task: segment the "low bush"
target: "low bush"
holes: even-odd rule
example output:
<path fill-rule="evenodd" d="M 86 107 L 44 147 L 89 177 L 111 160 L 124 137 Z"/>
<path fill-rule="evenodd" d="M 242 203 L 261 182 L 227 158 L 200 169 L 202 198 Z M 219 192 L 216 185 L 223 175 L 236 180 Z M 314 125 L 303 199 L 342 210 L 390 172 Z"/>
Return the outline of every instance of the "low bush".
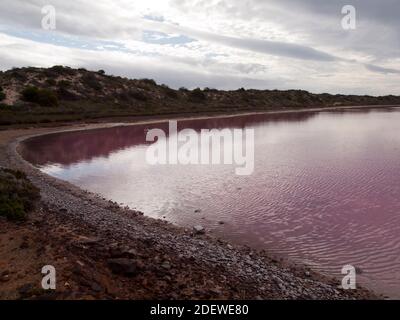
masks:
<path fill-rule="evenodd" d="M 157 84 L 155 80 L 151 79 L 144 78 L 139 80 L 144 83 L 152 86 L 156 86 Z"/>
<path fill-rule="evenodd" d="M 71 101 L 77 100 L 80 98 L 76 94 L 67 89 L 66 87 L 62 86 L 57 90 L 57 95 L 60 100 L 64 100 Z"/>
<path fill-rule="evenodd" d="M 45 74 L 46 74 L 54 78 L 58 77 L 59 76 L 64 76 L 73 75 L 75 74 L 75 70 L 69 67 L 60 65 L 57 65 L 52 67 L 44 70 Z"/>
<path fill-rule="evenodd" d="M 130 90 L 128 94 L 130 94 L 128 95 L 136 100 L 143 101 L 147 101 L 148 99 L 148 98 L 145 93 L 141 92 L 143 91 L 135 90 Z"/>
<path fill-rule="evenodd" d="M 22 220 L 26 219 L 27 214 L 34 209 L 40 197 L 40 192 L 27 178 L 23 172 L 9 169 L 0 169 L 0 216 L 3 216 L 10 220 Z"/>
<path fill-rule="evenodd" d="M 22 69 L 14 68 L 16 69 L 12 69 L 9 74 L 11 77 L 21 82 L 26 82 L 28 78 L 27 77 L 24 70 Z"/>
<path fill-rule="evenodd" d="M 176 90 L 174 90 L 166 85 L 164 84 L 161 85 L 161 86 L 166 95 L 171 98 L 176 99 L 178 96 L 178 94 Z"/>
<path fill-rule="evenodd" d="M 42 106 L 47 106 L 49 107 L 58 105 L 58 100 L 57 96 L 53 91 L 46 89 L 40 89 L 34 86 L 27 86 L 22 92 L 22 100 L 29 102 L 36 103 Z"/>
<path fill-rule="evenodd" d="M 0 85 L 0 101 L 1 101 L 5 100 L 6 96 L 6 95 L 3 91 L 3 89 Z"/>
<path fill-rule="evenodd" d="M 58 80 L 58 84 L 57 82 L 58 87 L 63 88 L 69 88 L 71 86 L 71 82 L 67 80 L 60 80 L 59 82 Z"/>
<path fill-rule="evenodd" d="M 190 92 L 189 99 L 194 102 L 201 102 L 205 100 L 206 99 L 206 95 L 205 94 L 200 88 L 196 88 Z"/>
<path fill-rule="evenodd" d="M 45 83 L 46 81 L 46 85 L 47 84 L 50 86 L 55 86 L 57 82 L 56 81 L 55 79 L 51 78 L 47 79 L 46 79 Z"/>
<path fill-rule="evenodd" d="M 84 85 L 89 87 L 97 91 L 99 91 L 103 88 L 102 87 L 100 83 L 94 74 L 90 73 L 88 73 L 82 76 L 82 81 Z"/>

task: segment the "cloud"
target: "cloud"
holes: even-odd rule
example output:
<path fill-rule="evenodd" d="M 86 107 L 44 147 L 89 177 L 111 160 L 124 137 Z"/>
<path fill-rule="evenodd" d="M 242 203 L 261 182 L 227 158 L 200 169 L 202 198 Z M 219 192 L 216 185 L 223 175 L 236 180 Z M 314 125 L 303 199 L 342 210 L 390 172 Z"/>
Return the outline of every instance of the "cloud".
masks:
<path fill-rule="evenodd" d="M 166 29 L 179 30 L 195 38 L 213 42 L 230 47 L 253 51 L 266 54 L 286 57 L 303 60 L 330 61 L 338 60 L 338 58 L 328 53 L 306 46 L 288 42 L 265 40 L 261 39 L 241 38 L 227 36 L 186 28 L 181 28 L 178 26 L 167 26 Z"/>
<path fill-rule="evenodd" d="M 115 74 L 129 76 L 152 77 L 173 86 L 203 86 L 232 89 L 239 87 L 272 88 L 284 89 L 295 88 L 310 90 L 316 92 L 378 94 L 397 94 L 400 69 L 399 49 L 400 25 L 397 15 L 400 9 L 400 2 L 393 0 L 353 0 L 357 13 L 357 30 L 345 31 L 341 26 L 341 8 L 348 1 L 340 0 L 321 1 L 313 0 L 217 0 L 213 1 L 197 0 L 99 0 L 92 2 L 81 0 L 70 1 L 52 0 L 16 0 L 0 2 L 0 66 L 3 70 L 14 66 L 63 64 L 106 69 Z M 48 32 L 41 29 L 41 7 L 48 4 L 54 5 L 57 13 L 57 30 Z"/>
<path fill-rule="evenodd" d="M 385 74 L 400 74 L 400 70 L 390 68 L 386 68 L 370 64 L 365 64 L 365 67 L 369 70 L 371 71 L 380 73 Z"/>

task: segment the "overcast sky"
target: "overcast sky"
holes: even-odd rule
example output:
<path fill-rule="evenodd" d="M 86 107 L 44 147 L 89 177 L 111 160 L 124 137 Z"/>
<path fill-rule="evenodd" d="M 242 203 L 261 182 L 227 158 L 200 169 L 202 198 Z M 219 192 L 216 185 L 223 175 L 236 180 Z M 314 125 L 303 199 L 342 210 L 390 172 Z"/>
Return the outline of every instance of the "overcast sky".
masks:
<path fill-rule="evenodd" d="M 173 87 L 210 87 L 222 89 L 235 89 L 240 87 L 263 89 L 303 89 L 315 92 L 345 93 L 381 95 L 386 94 L 400 94 L 400 23 L 398 17 L 400 10 L 400 0 L 166 0 L 99 0 L 93 1 L 75 0 L 0 0 L 0 70 L 6 70 L 12 67 L 66 65 L 73 67 L 84 67 L 91 70 L 104 69 L 107 73 L 135 78 L 153 78 L 159 83 L 165 83 Z M 356 30 L 345 30 L 342 26 L 342 7 L 348 3 L 356 8 Z M 44 30 L 41 25 L 44 15 L 41 11 L 44 5 L 53 5 L 56 11 L 56 30 Z"/>

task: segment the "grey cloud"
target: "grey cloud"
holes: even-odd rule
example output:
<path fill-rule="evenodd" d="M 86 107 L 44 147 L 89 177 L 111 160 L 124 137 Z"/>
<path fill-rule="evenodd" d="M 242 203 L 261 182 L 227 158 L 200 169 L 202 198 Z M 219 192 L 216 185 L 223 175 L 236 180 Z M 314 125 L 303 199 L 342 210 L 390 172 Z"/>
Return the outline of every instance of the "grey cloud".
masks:
<path fill-rule="evenodd" d="M 80 36 L 95 37 L 103 39 L 110 39 L 116 36 L 129 38 L 141 36 L 140 17 L 135 15 L 133 10 L 130 17 L 122 16 L 115 16 L 113 12 L 106 6 L 104 1 L 95 3 L 82 0 L 67 1 L 53 0 L 14 0 L 12 1 L 0 1 L 0 24 L 14 26 L 23 28 L 27 28 L 33 31 L 41 30 L 41 23 L 43 16 L 41 10 L 44 5 L 52 5 L 56 8 L 57 27 L 56 31 L 65 34 Z M 109 4 L 115 4 L 111 0 Z"/>
<path fill-rule="evenodd" d="M 204 33 L 192 32 L 209 41 L 214 41 L 217 43 L 236 48 L 274 55 L 298 59 L 304 60 L 327 61 L 333 61 L 338 59 L 338 58 L 328 53 L 309 47 L 292 43 L 275 41 L 254 39 L 238 38 Z"/>
<path fill-rule="evenodd" d="M 243 23 L 247 21 L 261 24 L 265 21 L 277 24 L 285 30 L 302 37 L 306 35 L 310 47 L 333 47 L 371 56 L 382 61 L 386 59 L 397 58 L 400 54 L 400 20 L 398 16 L 400 9 L 400 0 L 331 0 L 327 1 L 319 0 L 252 0 L 248 1 L 236 0 L 221 0 L 214 4 L 208 1 L 188 1 L 172 0 L 172 2 L 177 9 L 186 12 L 192 7 L 192 11 L 198 11 L 202 8 L 211 14 L 217 11 L 229 18 L 238 19 Z M 341 25 L 342 14 L 341 10 L 343 6 L 348 4 L 355 5 L 357 16 L 357 29 L 352 31 L 344 30 Z"/>
<path fill-rule="evenodd" d="M 365 64 L 365 67 L 369 70 L 371 71 L 380 73 L 385 74 L 400 74 L 400 70 L 398 70 L 390 68 L 386 68 L 370 64 Z"/>
<path fill-rule="evenodd" d="M 41 7 L 47 4 L 55 4 L 57 11 L 57 32 L 88 37 L 95 39 L 130 40 L 140 40 L 144 30 L 181 34 L 201 41 L 197 47 L 190 48 L 195 54 L 176 57 L 174 64 L 175 69 L 168 68 L 170 61 L 161 50 L 154 50 L 160 54 L 157 67 L 129 63 L 129 68 L 134 68 L 144 77 L 153 77 L 174 86 L 213 86 L 221 88 L 244 86 L 289 88 L 294 81 L 309 90 L 323 88 L 328 91 L 339 90 L 353 90 L 362 93 L 363 87 L 367 91 L 375 90 L 374 85 L 354 88 L 351 72 L 345 73 L 343 65 L 356 68 L 362 72 L 360 65 L 382 78 L 387 75 L 379 90 L 396 90 L 396 83 L 392 83 L 394 75 L 400 74 L 396 68 L 400 54 L 400 23 L 398 17 L 400 10 L 400 1 L 396 0 L 337 0 L 221 0 L 217 1 L 197 0 L 171 0 L 172 5 L 181 12 L 174 11 L 171 16 L 159 10 L 139 12 L 132 1 L 102 0 L 91 2 L 80 0 L 69 1 L 53 0 L 2 0 L 0 4 L 0 25 L 27 29 L 32 32 L 40 29 Z M 268 73 L 257 57 L 253 64 L 246 59 L 241 60 L 239 55 L 235 55 L 235 61 L 229 61 L 230 48 L 282 57 L 286 67 L 275 71 L 275 77 L 284 73 L 285 78 L 276 81 L 253 79 Z M 197 30 L 189 21 L 188 26 L 173 24 L 174 17 L 178 21 L 178 14 L 197 14 L 210 16 L 210 32 Z M 342 29 L 340 25 L 341 15 L 340 8 L 346 4 L 353 4 L 357 10 L 358 28 L 350 32 Z M 203 59 L 197 48 L 205 49 L 210 44 L 222 45 L 219 53 L 227 55 L 226 60 L 218 59 L 209 63 Z M 35 55 L 37 48 L 32 46 L 32 50 L 27 49 L 20 61 L 12 56 L 13 48 L 8 52 L 8 64 L 17 65 L 40 63 Z M 302 39 L 301 43 L 268 35 L 267 21 L 280 27 L 283 34 L 292 33 L 291 39 Z M 346 84 L 335 88 L 335 81 L 323 80 L 318 74 L 329 75 L 331 79 L 340 75 Z M 127 72 L 127 67 L 121 67 L 113 60 L 114 68 L 110 63 L 110 68 L 117 74 Z M 306 84 L 298 75 L 308 71 L 316 76 Z M 49 53 L 46 60 L 69 61 Z M 100 69 L 104 62 L 89 54 Z M 249 27 L 238 35 L 234 32 L 242 26 Z M 90 59 L 83 59 L 82 66 L 91 64 Z M 192 71 L 186 74 L 184 70 L 189 65 Z M 364 79 L 372 78 L 365 70 Z M 270 36 L 267 41 L 260 36 L 264 34 Z M 395 67 L 387 68 L 378 65 L 389 65 Z M 0 60 L 3 69 L 7 63 Z M 150 56 L 145 51 L 141 56 Z M 266 55 L 265 64 L 269 61 Z"/>
<path fill-rule="evenodd" d="M 101 6 L 97 7 L 95 5 L 89 6 L 80 0 L 73 3 L 57 2 L 57 30 L 61 32 L 77 35 L 94 36 L 101 38 L 109 38 L 115 36 L 125 38 L 129 38 L 138 33 L 140 25 L 139 21 L 135 24 L 133 19 L 122 19 L 120 16 L 117 21 L 110 12 L 104 12 Z M 185 33 L 189 36 L 193 36 L 208 41 L 231 47 L 263 53 L 304 60 L 327 61 L 335 61 L 337 58 L 330 54 L 310 47 L 288 42 L 232 37 L 209 33 L 182 27 L 171 25 L 171 29 L 177 29 Z M 0 16 L 13 24 L 20 24 L 27 27 L 39 29 L 42 16 L 40 9 L 47 1 L 34 0 L 30 0 L 23 4 L 18 0 L 9 5 L 0 4 Z M 82 10 L 90 11 L 90 15 L 85 19 Z M 163 24 L 159 19 L 154 24 L 155 26 Z"/>
<path fill-rule="evenodd" d="M 231 37 L 184 27 L 165 23 L 149 23 L 148 25 L 155 29 L 163 29 L 172 32 L 177 32 L 189 36 L 189 37 L 216 43 L 217 44 L 235 48 L 257 52 L 267 54 L 280 56 L 303 60 L 326 61 L 342 60 L 340 58 L 325 52 L 306 46 L 293 43 L 267 40 L 244 38 Z"/>

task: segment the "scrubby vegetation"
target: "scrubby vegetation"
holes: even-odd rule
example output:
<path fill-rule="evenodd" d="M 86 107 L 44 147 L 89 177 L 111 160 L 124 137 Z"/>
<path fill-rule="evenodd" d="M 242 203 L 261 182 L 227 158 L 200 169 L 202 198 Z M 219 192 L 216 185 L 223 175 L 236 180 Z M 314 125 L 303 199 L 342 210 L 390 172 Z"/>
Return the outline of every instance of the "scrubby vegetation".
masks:
<path fill-rule="evenodd" d="M 3 89 L 4 88 L 0 87 L 0 101 L 1 101 L 5 100 L 6 96 L 6 95 L 3 91 Z"/>
<path fill-rule="evenodd" d="M 101 90 L 102 88 L 101 84 L 93 73 L 87 73 L 82 76 L 83 84 L 88 87 L 97 91 Z"/>
<path fill-rule="evenodd" d="M 7 102 L 9 106 L 2 104 L 0 108 L 0 125 L 6 125 L 40 123 L 49 123 L 61 121 L 86 120 L 110 117 L 195 113 L 221 113 L 241 111 L 256 111 L 283 110 L 312 107 L 325 107 L 351 105 L 400 105 L 400 96 L 384 96 L 380 97 L 347 95 L 315 94 L 301 90 L 258 90 L 242 88 L 230 91 L 207 88 L 188 89 L 182 86 L 178 91 L 165 85 L 158 85 L 154 79 L 131 79 L 107 75 L 104 70 L 90 71 L 83 68 L 76 69 L 62 66 L 55 66 L 51 68 L 16 68 L 0 73 L 0 85 L 7 90 Z M 0 104 L 3 97 L 0 90 Z"/>
<path fill-rule="evenodd" d="M 25 101 L 39 104 L 41 106 L 49 107 L 58 105 L 58 100 L 56 94 L 52 91 L 48 89 L 40 89 L 34 86 L 27 86 L 22 92 L 22 99 Z"/>
<path fill-rule="evenodd" d="M 156 81 L 152 79 L 144 78 L 145 79 L 141 79 L 140 81 L 151 86 L 155 86 L 157 85 Z"/>
<path fill-rule="evenodd" d="M 27 178 L 23 172 L 7 169 L 0 169 L 0 215 L 10 220 L 24 220 L 29 212 L 34 209 L 36 204 L 40 198 L 40 192 Z"/>
<path fill-rule="evenodd" d="M 206 95 L 205 94 L 200 88 L 197 88 L 190 92 L 190 93 L 189 97 L 191 101 L 196 102 L 202 102 L 206 99 Z"/>

